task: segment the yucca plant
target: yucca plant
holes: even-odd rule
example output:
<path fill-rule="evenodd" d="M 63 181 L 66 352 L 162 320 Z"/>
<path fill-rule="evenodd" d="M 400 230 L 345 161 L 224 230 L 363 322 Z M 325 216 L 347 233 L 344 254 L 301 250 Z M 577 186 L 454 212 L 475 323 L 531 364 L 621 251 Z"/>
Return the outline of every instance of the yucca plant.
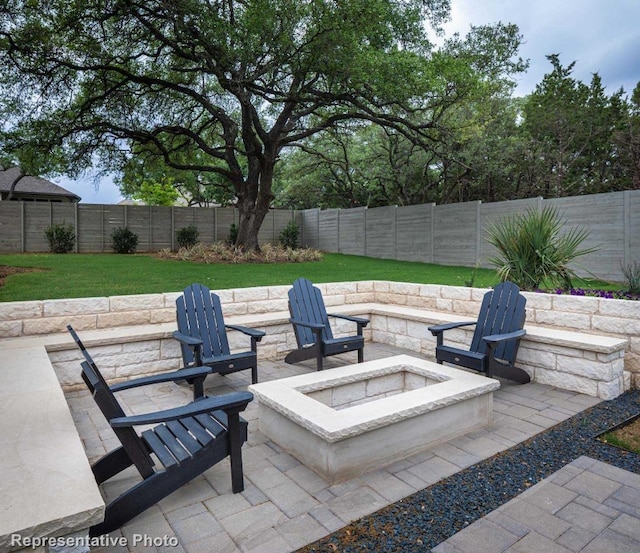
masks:
<path fill-rule="evenodd" d="M 555 207 L 547 206 L 540 211 L 533 209 L 504 219 L 487 227 L 488 240 L 497 250 L 498 254 L 488 260 L 496 268 L 501 281 L 512 281 L 524 290 L 537 290 L 543 283 L 549 286 L 572 289 L 572 280 L 577 274 L 568 266 L 579 257 L 597 250 L 597 247 L 581 248 L 589 233 L 586 229 L 576 227 L 564 230 L 564 225 Z"/>
<path fill-rule="evenodd" d="M 640 262 L 636 261 L 631 264 L 625 265 L 621 264 L 621 269 L 623 273 L 625 280 L 626 287 L 627 291 L 631 294 L 640 294 Z"/>

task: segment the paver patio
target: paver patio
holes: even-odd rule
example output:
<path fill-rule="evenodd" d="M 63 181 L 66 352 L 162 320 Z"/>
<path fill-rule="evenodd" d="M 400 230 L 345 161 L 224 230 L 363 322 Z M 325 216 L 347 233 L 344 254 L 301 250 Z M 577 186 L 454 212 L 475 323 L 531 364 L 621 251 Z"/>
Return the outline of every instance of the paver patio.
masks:
<path fill-rule="evenodd" d="M 599 402 L 598 398 L 555 389 L 541 384 L 516 385 L 502 380 L 500 390 L 494 392 L 494 421 L 485 428 L 437 445 L 387 467 L 332 486 L 268 439 L 258 430 L 257 407 L 255 400 L 243 415 L 249 422 L 249 438 L 243 449 L 245 492 L 232 494 L 228 461 L 223 461 L 126 525 L 115 535 L 127 537 L 128 547 L 97 549 L 92 551 L 138 551 L 278 553 L 293 551 L 343 527 L 353 520 L 373 512 L 518 443 Z M 67 398 L 90 461 L 120 445 L 87 391 L 67 392 Z M 133 414 L 174 407 L 192 400 L 191 390 L 185 385 L 170 384 L 145 388 L 137 388 L 120 393 L 119 397 Z M 261 361 L 259 375 L 261 382 L 311 372 L 315 367 L 313 361 L 294 366 L 278 361 Z M 209 395 L 247 389 L 249 382 L 246 374 L 233 374 L 225 377 L 211 375 L 205 383 Z M 139 477 L 135 470 L 130 469 L 102 487 L 110 500 Z M 364 350 L 366 361 L 404 353 L 415 356 L 415 352 L 369 342 Z M 164 539 L 177 538 L 177 547 L 139 542 L 134 545 L 134 536 Z M 356 362 L 355 353 L 327 360 L 327 368 Z"/>

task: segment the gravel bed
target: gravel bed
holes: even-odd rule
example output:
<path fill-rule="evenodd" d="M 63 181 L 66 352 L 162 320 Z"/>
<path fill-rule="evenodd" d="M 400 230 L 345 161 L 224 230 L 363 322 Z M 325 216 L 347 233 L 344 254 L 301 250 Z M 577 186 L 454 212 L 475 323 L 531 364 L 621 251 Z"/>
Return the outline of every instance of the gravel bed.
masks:
<path fill-rule="evenodd" d="M 545 431 L 491 458 L 472 466 L 379 511 L 356 521 L 344 528 L 299 550 L 302 553 L 338 551 L 344 553 L 368 551 L 403 552 L 424 552 L 430 550 L 470 524 L 489 513 L 582 455 L 588 456 L 632 472 L 640 473 L 640 456 L 600 442 L 594 437 L 640 413 L 640 391 L 630 391 L 613 400 L 600 403 Z"/>

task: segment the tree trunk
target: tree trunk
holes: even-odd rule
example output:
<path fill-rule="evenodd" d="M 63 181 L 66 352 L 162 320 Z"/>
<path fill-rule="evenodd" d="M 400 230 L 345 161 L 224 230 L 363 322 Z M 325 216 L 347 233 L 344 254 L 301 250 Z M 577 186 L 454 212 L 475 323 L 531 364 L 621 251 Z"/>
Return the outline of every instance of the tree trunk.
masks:
<path fill-rule="evenodd" d="M 244 251 L 260 251 L 260 247 L 258 239 L 258 234 L 266 216 L 268 214 L 273 196 L 271 192 L 273 169 L 275 162 L 271 162 L 268 167 L 262 167 L 259 182 L 259 186 L 253 188 L 250 184 L 245 188 L 250 189 L 257 190 L 256 194 L 246 194 L 239 198 L 237 206 L 239 211 L 239 217 L 238 234 L 235 245 Z"/>

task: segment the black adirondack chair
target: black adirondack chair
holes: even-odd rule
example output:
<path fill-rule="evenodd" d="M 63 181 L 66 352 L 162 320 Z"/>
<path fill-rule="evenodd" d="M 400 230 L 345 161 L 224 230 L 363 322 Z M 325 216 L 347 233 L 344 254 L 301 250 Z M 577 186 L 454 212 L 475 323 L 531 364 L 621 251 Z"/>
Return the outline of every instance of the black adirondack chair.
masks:
<path fill-rule="evenodd" d="M 364 318 L 335 314 L 327 314 L 321 292 L 308 279 L 300 278 L 293 283 L 293 288 L 288 292 L 289 300 L 290 321 L 293 326 L 298 346 L 298 349 L 292 351 L 285 358 L 286 363 L 295 363 L 316 357 L 317 370 L 323 370 L 323 358 L 343 353 L 358 350 L 358 363 L 362 363 L 364 345 L 363 328 L 368 325 L 369 320 Z M 334 338 L 329 321 L 329 317 L 339 318 L 353 322 L 357 325 L 357 335 Z"/>
<path fill-rule="evenodd" d="M 91 466 L 97 484 L 103 483 L 133 464 L 144 479 L 112 501 L 106 508 L 104 521 L 90 528 L 90 536 L 98 536 L 115 530 L 226 457 L 230 457 L 232 485 L 233 492 L 238 493 L 244 490 L 241 447 L 247 438 L 247 423 L 239 415 L 253 398 L 251 392 L 238 392 L 209 398 L 203 397 L 185 406 L 141 415 L 127 416 L 115 397 L 114 392 L 155 382 L 164 382 L 185 378 L 185 371 L 177 371 L 108 386 L 92 358 L 72 327 L 68 326 L 69 331 L 84 355 L 85 361 L 81 362 L 83 379 L 122 445 L 104 456 Z M 186 370 L 194 378 L 205 378 L 210 372 L 206 366 Z M 139 434 L 133 427 L 152 424 L 158 425 Z M 163 467 L 155 468 L 153 453 Z"/>
<path fill-rule="evenodd" d="M 526 298 L 520 294 L 519 288 L 511 282 L 505 282 L 498 285 L 491 291 L 485 294 L 477 321 L 449 323 L 428 327 L 432 334 L 437 337 L 436 358 L 438 363 L 446 362 L 485 373 L 489 377 L 498 376 L 520 383 L 530 383 L 530 377 L 524 370 L 514 366 L 520 340 L 526 333 L 524 329 Z M 443 345 L 443 335 L 446 330 L 475 324 L 476 326 L 469 351 Z"/>
<path fill-rule="evenodd" d="M 174 338 L 180 342 L 183 360 L 186 367 L 197 366 L 206 366 L 210 368 L 210 373 L 227 374 L 251 368 L 252 384 L 258 383 L 257 344 L 266 333 L 255 329 L 237 325 L 225 325 L 220 299 L 205 286 L 200 284 L 193 284 L 185 288 L 182 296 L 178 297 L 176 301 L 178 330 L 173 333 Z M 227 336 L 227 329 L 239 331 L 251 337 L 251 351 L 231 353 Z"/>

